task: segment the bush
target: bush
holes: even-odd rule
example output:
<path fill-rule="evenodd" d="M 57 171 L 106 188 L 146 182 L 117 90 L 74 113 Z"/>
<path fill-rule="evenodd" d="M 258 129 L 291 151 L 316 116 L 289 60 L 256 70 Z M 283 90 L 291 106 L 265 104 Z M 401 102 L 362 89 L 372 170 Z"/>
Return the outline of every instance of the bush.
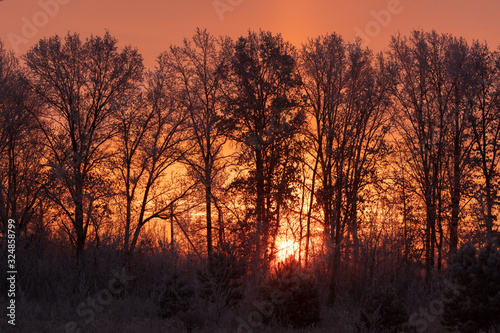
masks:
<path fill-rule="evenodd" d="M 206 269 L 199 271 L 197 275 L 200 286 L 200 294 L 201 298 L 217 305 L 220 309 L 234 306 L 237 302 L 243 298 L 241 277 L 246 274 L 246 270 L 245 266 L 239 259 L 237 255 L 235 246 L 229 244 L 225 244 L 219 249 L 213 252 L 207 263 Z"/>
<path fill-rule="evenodd" d="M 363 303 L 363 308 L 360 315 L 359 323 L 356 325 L 359 332 L 408 332 L 412 331 L 408 324 L 409 315 L 405 307 L 404 299 L 398 295 L 392 287 L 388 286 L 386 287 L 373 287 L 368 293 Z"/>
<path fill-rule="evenodd" d="M 299 262 L 292 259 L 279 264 L 269 281 L 268 285 L 264 290 L 267 301 L 272 303 L 274 307 L 273 316 L 279 323 L 285 326 L 291 326 L 295 328 L 301 328 L 310 326 L 320 322 L 320 312 L 319 295 L 318 290 L 312 278 L 303 272 Z"/>
<path fill-rule="evenodd" d="M 470 243 L 466 243 L 459 250 L 450 262 L 450 276 L 454 284 L 459 286 L 456 297 L 450 302 L 446 303 L 443 319 L 443 324 L 451 329 L 457 329 L 461 332 L 477 332 L 480 330 L 487 330 L 500 323 L 500 249 L 492 243 L 488 244 L 478 252 L 476 248 Z"/>
<path fill-rule="evenodd" d="M 186 277 L 181 275 L 177 272 L 175 272 L 165 279 L 163 287 L 156 302 L 160 309 L 160 315 L 165 318 L 169 318 L 174 316 L 180 312 L 185 312 L 189 310 L 195 294 L 193 286 Z"/>

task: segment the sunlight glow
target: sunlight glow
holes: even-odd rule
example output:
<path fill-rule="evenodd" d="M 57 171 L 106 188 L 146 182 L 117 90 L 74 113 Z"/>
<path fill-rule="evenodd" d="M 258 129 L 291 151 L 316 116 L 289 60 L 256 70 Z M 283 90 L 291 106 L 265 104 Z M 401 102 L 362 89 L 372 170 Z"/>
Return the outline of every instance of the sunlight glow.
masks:
<path fill-rule="evenodd" d="M 299 247 L 298 243 L 292 240 L 288 240 L 282 242 L 277 245 L 276 257 L 276 261 L 278 262 L 282 262 L 286 260 L 288 258 L 292 256 L 297 260 L 298 260 L 299 252 Z"/>

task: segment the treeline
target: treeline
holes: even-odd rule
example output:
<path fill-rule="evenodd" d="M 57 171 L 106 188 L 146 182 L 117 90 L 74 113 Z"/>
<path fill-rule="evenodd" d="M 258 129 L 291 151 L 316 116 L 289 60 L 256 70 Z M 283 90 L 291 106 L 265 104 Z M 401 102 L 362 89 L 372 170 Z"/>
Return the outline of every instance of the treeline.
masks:
<path fill-rule="evenodd" d="M 280 243 L 292 240 L 297 246 L 296 258 L 305 266 L 317 265 L 324 258 L 324 270 L 334 277 L 340 267 L 367 277 L 380 266 L 393 271 L 410 264 L 422 266 L 428 275 L 441 268 L 464 241 L 482 244 L 497 237 L 500 139 L 500 55 L 485 43 L 434 32 L 413 31 L 409 36 L 394 35 L 385 53 L 375 54 L 357 42 L 349 43 L 336 34 L 317 37 L 296 48 L 277 34 L 253 31 L 235 40 L 197 30 L 193 37 L 159 55 L 155 68 L 145 68 L 139 50 L 129 46 L 121 48 L 110 34 L 83 39 L 77 34 L 44 38 L 19 58 L 0 43 L 0 216 L 5 243 L 8 218 L 15 219 L 19 237 L 29 247 L 44 241 L 56 244 L 62 249 L 71 249 L 79 263 L 87 249 L 113 244 L 121 252 L 123 264 L 130 264 L 140 249 L 168 248 L 194 253 L 202 259 L 231 242 L 257 278 L 279 257 Z M 334 296 L 335 279 L 331 278 L 331 291 Z"/>

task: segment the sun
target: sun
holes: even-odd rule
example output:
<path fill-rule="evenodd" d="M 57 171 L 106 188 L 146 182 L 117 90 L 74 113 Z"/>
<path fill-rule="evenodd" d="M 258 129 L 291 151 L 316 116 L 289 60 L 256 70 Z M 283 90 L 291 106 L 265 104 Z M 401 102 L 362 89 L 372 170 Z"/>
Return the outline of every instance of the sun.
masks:
<path fill-rule="evenodd" d="M 287 241 L 280 242 L 277 247 L 276 256 L 276 261 L 278 262 L 282 262 L 284 261 L 291 256 L 298 260 L 299 247 L 298 243 L 293 240 L 285 240 Z"/>

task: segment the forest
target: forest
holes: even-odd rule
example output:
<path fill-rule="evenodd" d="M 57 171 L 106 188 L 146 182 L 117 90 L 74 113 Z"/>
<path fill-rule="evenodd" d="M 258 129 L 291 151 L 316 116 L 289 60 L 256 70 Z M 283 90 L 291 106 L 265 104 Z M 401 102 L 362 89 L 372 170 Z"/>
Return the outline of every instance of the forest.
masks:
<path fill-rule="evenodd" d="M 351 42 L 334 33 L 312 38 L 297 47 L 286 41 L 279 32 L 253 31 L 236 39 L 198 29 L 180 45 L 166 46 L 153 68 L 146 68 L 138 48 L 120 45 L 110 33 L 82 37 L 77 33 L 40 39 L 27 53 L 17 56 L 0 40 L 0 215 L 2 332 L 491 332 L 500 332 L 500 232 L 498 219 L 500 176 L 500 47 L 492 49 L 487 43 L 432 31 L 413 30 L 409 35 L 394 35 L 384 51 L 377 54 L 357 41 Z"/>

